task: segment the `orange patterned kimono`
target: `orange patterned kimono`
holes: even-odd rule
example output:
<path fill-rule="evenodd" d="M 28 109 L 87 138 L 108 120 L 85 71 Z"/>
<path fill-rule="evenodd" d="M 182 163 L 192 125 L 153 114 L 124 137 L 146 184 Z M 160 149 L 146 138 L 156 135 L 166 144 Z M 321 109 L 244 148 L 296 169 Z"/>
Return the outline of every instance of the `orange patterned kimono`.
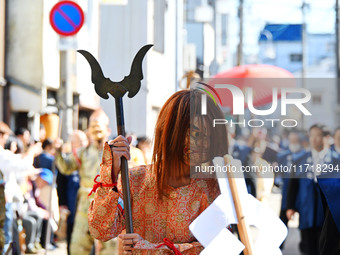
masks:
<path fill-rule="evenodd" d="M 204 248 L 197 242 L 189 230 L 189 226 L 200 213 L 206 209 L 209 205 L 220 193 L 216 180 L 191 179 L 191 184 L 177 188 L 168 187 L 168 197 L 160 201 L 157 197 L 157 187 L 155 178 L 152 174 L 149 166 L 141 166 L 129 170 L 132 204 L 132 211 L 134 232 L 139 234 L 144 240 L 137 242 L 134 247 L 134 254 L 174 254 L 166 245 L 156 248 L 162 243 L 165 237 L 175 244 L 176 248 L 183 254 L 199 254 Z M 89 229 L 93 237 L 100 240 L 107 241 L 119 235 L 125 227 L 125 221 L 122 212 L 118 207 L 118 203 L 122 202 L 121 183 L 119 179 L 117 188 L 118 192 L 109 187 L 99 187 L 91 204 L 88 211 Z M 112 162 L 111 150 L 106 142 L 102 160 L 100 176 L 102 184 L 112 184 L 111 176 Z"/>

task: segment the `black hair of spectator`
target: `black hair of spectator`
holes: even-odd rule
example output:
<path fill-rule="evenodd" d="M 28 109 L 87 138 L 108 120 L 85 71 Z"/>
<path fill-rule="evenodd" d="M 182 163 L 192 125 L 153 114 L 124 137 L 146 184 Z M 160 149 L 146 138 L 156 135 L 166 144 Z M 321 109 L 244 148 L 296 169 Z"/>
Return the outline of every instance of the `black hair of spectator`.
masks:
<path fill-rule="evenodd" d="M 8 125 L 5 123 L 1 121 L 0 122 L 0 134 L 3 135 L 5 134 L 10 135 L 12 132 Z"/>
<path fill-rule="evenodd" d="M 327 126 L 326 126 L 322 124 L 316 124 L 312 125 L 309 129 L 309 133 L 312 129 L 316 128 L 320 129 L 322 131 L 323 137 L 325 137 L 331 134 L 331 133 Z"/>
<path fill-rule="evenodd" d="M 14 136 L 9 136 L 9 138 L 7 140 L 4 148 L 9 150 L 11 148 L 11 144 L 14 142 L 18 143 L 18 141 L 16 137 Z"/>
<path fill-rule="evenodd" d="M 49 138 L 47 138 L 47 140 L 46 138 L 42 144 L 42 148 L 43 150 L 48 146 L 52 145 L 53 143 L 53 141 Z"/>
<path fill-rule="evenodd" d="M 137 137 L 137 143 L 136 147 L 140 149 L 139 146 L 141 143 L 146 143 L 144 142 L 149 143 L 151 143 L 151 141 L 148 137 L 144 136 L 139 136 L 141 137 Z"/>
<path fill-rule="evenodd" d="M 141 137 L 137 137 L 137 140 L 138 144 L 140 141 L 141 143 L 145 142 L 149 142 L 149 139 L 145 136 L 139 136 Z"/>
<path fill-rule="evenodd" d="M 18 127 L 15 131 L 15 135 L 18 136 L 19 135 L 23 135 L 27 130 L 28 132 L 28 129 L 24 127 Z"/>
<path fill-rule="evenodd" d="M 340 126 L 339 126 L 334 130 L 333 134 L 334 136 L 336 132 L 340 130 Z"/>

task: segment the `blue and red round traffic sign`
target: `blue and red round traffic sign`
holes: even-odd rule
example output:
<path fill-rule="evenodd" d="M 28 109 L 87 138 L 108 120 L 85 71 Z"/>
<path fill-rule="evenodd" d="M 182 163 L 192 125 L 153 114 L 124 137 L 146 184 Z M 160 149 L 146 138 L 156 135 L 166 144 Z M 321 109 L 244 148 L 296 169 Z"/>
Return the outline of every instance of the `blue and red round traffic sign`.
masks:
<path fill-rule="evenodd" d="M 61 1 L 54 5 L 50 13 L 50 22 L 54 30 L 59 34 L 65 36 L 70 36 L 76 34 L 81 28 L 84 22 L 84 14 L 80 6 L 76 3 L 72 1 Z"/>

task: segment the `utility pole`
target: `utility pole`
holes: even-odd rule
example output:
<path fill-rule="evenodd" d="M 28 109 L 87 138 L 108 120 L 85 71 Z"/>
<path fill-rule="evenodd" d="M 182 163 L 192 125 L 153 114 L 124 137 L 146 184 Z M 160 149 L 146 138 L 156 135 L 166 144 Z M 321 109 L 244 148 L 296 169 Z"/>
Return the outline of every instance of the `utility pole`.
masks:
<path fill-rule="evenodd" d="M 63 112 L 63 116 L 64 116 L 63 120 L 59 119 L 59 121 L 62 121 L 61 132 L 61 138 L 67 142 L 69 134 L 71 134 L 73 130 L 73 99 L 72 82 L 71 75 L 72 71 L 71 64 L 72 66 L 70 54 L 71 55 L 73 50 L 67 49 L 64 50 L 60 50 L 60 88 L 61 90 L 59 96 L 60 102 L 59 106 Z"/>
<path fill-rule="evenodd" d="M 309 4 L 308 4 L 303 0 L 302 7 L 301 5 L 302 17 L 302 37 L 301 41 L 302 53 L 302 58 L 301 77 L 301 84 L 302 88 L 306 88 L 306 73 L 308 62 L 307 42 L 307 34 L 306 15 L 306 8 L 310 7 L 309 6 Z M 302 114 L 301 121 L 303 130 L 304 128 L 305 130 L 305 118 Z"/>
<path fill-rule="evenodd" d="M 239 41 L 237 55 L 237 66 L 239 66 L 243 64 L 243 14 L 244 4 L 244 0 L 239 0 L 238 17 L 239 15 Z"/>
<path fill-rule="evenodd" d="M 340 75 L 340 46 L 339 48 L 340 40 L 340 33 L 339 28 L 340 30 L 339 21 L 339 0 L 336 0 L 335 9 L 336 18 L 335 18 L 336 42 L 335 47 L 336 53 L 335 51 L 336 59 L 336 78 L 337 96 L 337 100 L 338 108 L 340 105 L 340 85 L 339 81 Z"/>
<path fill-rule="evenodd" d="M 340 22 L 339 4 L 339 0 L 336 0 L 335 5 L 335 16 L 336 14 L 335 21 L 335 30 L 336 40 L 335 47 L 336 67 L 336 87 L 337 93 L 336 91 L 337 97 L 337 101 L 336 114 L 337 122 L 339 122 L 340 120 L 340 44 L 340 26 L 339 22 Z"/>
<path fill-rule="evenodd" d="M 239 66 L 243 65 L 243 22 L 244 24 L 243 16 L 244 4 L 244 0 L 239 0 L 238 14 L 239 18 L 239 42 L 237 50 L 237 66 Z M 236 126 L 235 131 L 235 133 L 236 135 L 241 134 L 241 130 L 239 126 Z M 236 116 L 237 122 L 240 122 L 241 120 L 240 114 Z M 242 118 L 244 118 L 243 116 Z"/>
<path fill-rule="evenodd" d="M 5 31 L 6 9 L 6 5 L 5 0 L 0 0 L 0 97 L 2 102 L 0 104 L 0 121 L 4 120 L 3 116 L 4 112 L 5 104 L 4 102 L 6 102 L 5 100 L 3 91 L 4 91 L 3 87 L 6 85 L 5 74 Z"/>
<path fill-rule="evenodd" d="M 214 0 L 212 4 L 213 8 L 214 16 L 213 20 L 214 38 L 214 59 L 211 64 L 210 67 L 210 75 L 212 76 L 216 74 L 217 74 L 219 65 L 218 62 L 218 55 L 220 51 L 221 43 L 221 15 L 222 14 L 218 13 L 217 6 L 217 0 Z"/>
<path fill-rule="evenodd" d="M 301 78 L 304 79 L 306 78 L 306 71 L 308 63 L 307 44 L 307 35 L 306 16 L 306 8 L 309 6 L 304 0 L 301 7 L 302 13 L 302 61 Z M 304 80 L 302 83 L 303 87 L 305 87 Z"/>

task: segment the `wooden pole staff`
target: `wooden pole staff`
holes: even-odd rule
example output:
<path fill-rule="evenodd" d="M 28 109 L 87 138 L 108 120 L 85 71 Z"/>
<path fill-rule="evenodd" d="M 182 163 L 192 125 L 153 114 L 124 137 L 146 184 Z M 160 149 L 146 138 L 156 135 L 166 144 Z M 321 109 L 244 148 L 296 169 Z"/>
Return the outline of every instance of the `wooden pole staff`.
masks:
<path fill-rule="evenodd" d="M 241 241 L 245 246 L 244 252 L 243 250 L 244 255 L 253 255 L 252 243 L 249 226 L 247 225 L 245 220 L 245 216 L 243 212 L 240 199 L 234 174 L 230 171 L 230 167 L 229 167 L 227 172 L 228 180 L 233 200 L 238 222 L 237 226 Z M 225 154 L 224 159 L 225 164 L 230 164 L 230 156 L 226 155 Z"/>

